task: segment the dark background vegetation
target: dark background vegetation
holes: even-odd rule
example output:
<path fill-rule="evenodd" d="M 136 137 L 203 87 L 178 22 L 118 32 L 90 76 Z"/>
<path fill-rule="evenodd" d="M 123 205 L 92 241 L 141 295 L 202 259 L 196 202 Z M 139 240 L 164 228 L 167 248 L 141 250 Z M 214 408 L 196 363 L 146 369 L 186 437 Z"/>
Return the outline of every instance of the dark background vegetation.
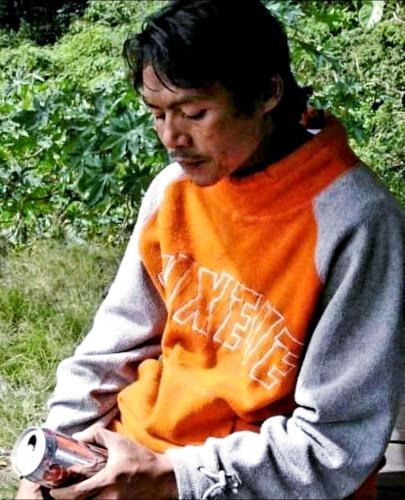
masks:
<path fill-rule="evenodd" d="M 88 0 L 53 0 L 48 2 L 35 0 L 2 0 L 0 3 L 0 26 L 15 32 L 19 31 L 24 24 L 30 28 L 29 34 L 30 38 L 40 45 L 43 45 L 55 42 L 67 28 L 72 17 L 82 15 L 87 5 Z"/>

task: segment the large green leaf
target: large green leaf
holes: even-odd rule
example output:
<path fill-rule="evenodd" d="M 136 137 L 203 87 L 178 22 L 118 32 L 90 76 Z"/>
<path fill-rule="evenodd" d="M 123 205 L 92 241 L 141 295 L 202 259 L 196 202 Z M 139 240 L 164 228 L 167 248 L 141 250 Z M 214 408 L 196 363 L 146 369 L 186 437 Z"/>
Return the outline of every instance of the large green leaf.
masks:
<path fill-rule="evenodd" d="M 384 11 L 385 0 L 373 0 L 364 4 L 359 11 L 359 21 L 362 26 L 368 29 L 370 29 L 374 27 L 382 20 Z"/>

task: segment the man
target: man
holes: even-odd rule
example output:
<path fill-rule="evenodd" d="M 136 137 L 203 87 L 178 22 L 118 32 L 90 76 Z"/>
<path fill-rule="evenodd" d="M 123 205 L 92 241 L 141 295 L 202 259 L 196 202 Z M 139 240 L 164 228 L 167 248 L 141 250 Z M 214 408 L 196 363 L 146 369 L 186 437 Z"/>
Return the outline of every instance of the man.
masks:
<path fill-rule="evenodd" d="M 286 37 L 276 21 L 259 1 L 221 2 L 214 0 L 177 1 L 150 19 L 142 33 L 125 44 L 125 53 L 131 67 L 133 82 L 153 114 L 158 135 L 174 161 L 156 177 L 144 198 L 135 229 L 117 277 L 96 316 L 93 328 L 72 357 L 61 363 L 46 425 L 70 433 L 89 428 L 79 437 L 108 447 L 110 457 L 106 468 L 86 481 L 50 492 L 56 498 L 256 498 L 343 498 L 354 494 L 379 466 L 392 430 L 399 401 L 402 344 L 400 335 L 403 299 L 403 217 L 395 201 L 350 151 L 343 128 L 334 118 L 328 118 L 322 131 L 312 135 L 300 123 L 308 93 L 298 87 L 291 72 Z M 23 481 L 18 496 L 42 498 L 38 487 Z"/>

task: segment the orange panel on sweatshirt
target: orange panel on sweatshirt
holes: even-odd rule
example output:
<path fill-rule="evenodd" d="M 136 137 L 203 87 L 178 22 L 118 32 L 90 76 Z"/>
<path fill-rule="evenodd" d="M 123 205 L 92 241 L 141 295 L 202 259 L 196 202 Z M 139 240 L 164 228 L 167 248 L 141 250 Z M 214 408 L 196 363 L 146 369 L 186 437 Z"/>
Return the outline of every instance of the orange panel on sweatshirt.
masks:
<path fill-rule="evenodd" d="M 203 442 L 208 436 L 226 436 L 235 428 L 249 428 L 253 424 L 279 412 L 278 403 L 287 399 L 294 389 L 300 356 L 304 347 L 308 324 L 313 313 L 320 287 L 314 264 L 314 250 L 316 242 L 316 227 L 310 205 L 286 224 L 269 223 L 265 228 L 256 221 L 246 223 L 242 229 L 239 224 L 220 225 L 227 228 L 214 239 L 216 222 L 199 212 L 201 202 L 189 193 L 188 212 L 156 217 L 148 226 L 142 237 L 142 254 L 152 278 L 160 288 L 168 308 L 168 320 L 162 339 L 163 354 L 162 361 L 148 361 L 140 367 L 138 381 L 124 390 L 119 397 L 122 423 L 134 438 L 152 448 L 161 450 L 161 439 L 169 445 Z M 178 232 L 180 227 L 187 227 L 186 241 L 165 240 L 161 235 Z M 210 236 L 201 246 L 193 247 L 193 243 L 204 234 Z M 294 407 L 291 396 L 282 413 L 290 413 Z M 160 246 L 155 245 L 157 232 L 160 239 Z M 160 258 L 161 266 L 156 269 L 154 265 Z"/>

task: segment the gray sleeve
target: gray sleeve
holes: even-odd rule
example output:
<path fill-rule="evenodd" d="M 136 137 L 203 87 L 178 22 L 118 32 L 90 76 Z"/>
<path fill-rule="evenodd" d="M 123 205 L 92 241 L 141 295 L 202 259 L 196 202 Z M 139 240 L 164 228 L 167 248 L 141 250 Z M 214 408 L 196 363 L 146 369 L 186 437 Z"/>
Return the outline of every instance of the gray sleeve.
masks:
<path fill-rule="evenodd" d="M 221 439 L 210 438 L 201 446 L 191 446 L 167 451 L 174 465 L 181 498 L 200 498 L 212 492 L 223 498 L 343 498 L 354 492 L 377 466 L 383 455 L 395 421 L 404 374 L 403 312 L 404 308 L 404 245 L 403 216 L 399 208 L 394 206 L 389 198 L 372 199 L 359 208 L 344 196 L 339 198 L 344 186 L 335 186 L 337 192 L 326 193 L 314 206 L 319 228 L 317 262 L 319 274 L 325 281 L 324 292 L 297 381 L 295 399 L 298 406 L 291 417 L 277 416 L 264 421 L 260 433 L 238 432 Z"/>
<path fill-rule="evenodd" d="M 120 390 L 135 380 L 137 365 L 146 358 L 158 357 L 161 351 L 160 336 L 163 331 L 166 319 L 166 308 L 145 270 L 140 258 L 138 246 L 141 230 L 157 209 L 167 184 L 176 178 L 177 172 L 168 167 L 154 180 L 145 196 L 139 213 L 138 220 L 115 279 L 105 299 L 96 314 L 92 328 L 72 356 L 62 361 L 57 370 L 57 381 L 54 393 L 48 403 L 49 414 L 45 426 L 68 433 L 79 431 L 97 421 L 107 426 L 117 414 L 116 397 Z"/>

